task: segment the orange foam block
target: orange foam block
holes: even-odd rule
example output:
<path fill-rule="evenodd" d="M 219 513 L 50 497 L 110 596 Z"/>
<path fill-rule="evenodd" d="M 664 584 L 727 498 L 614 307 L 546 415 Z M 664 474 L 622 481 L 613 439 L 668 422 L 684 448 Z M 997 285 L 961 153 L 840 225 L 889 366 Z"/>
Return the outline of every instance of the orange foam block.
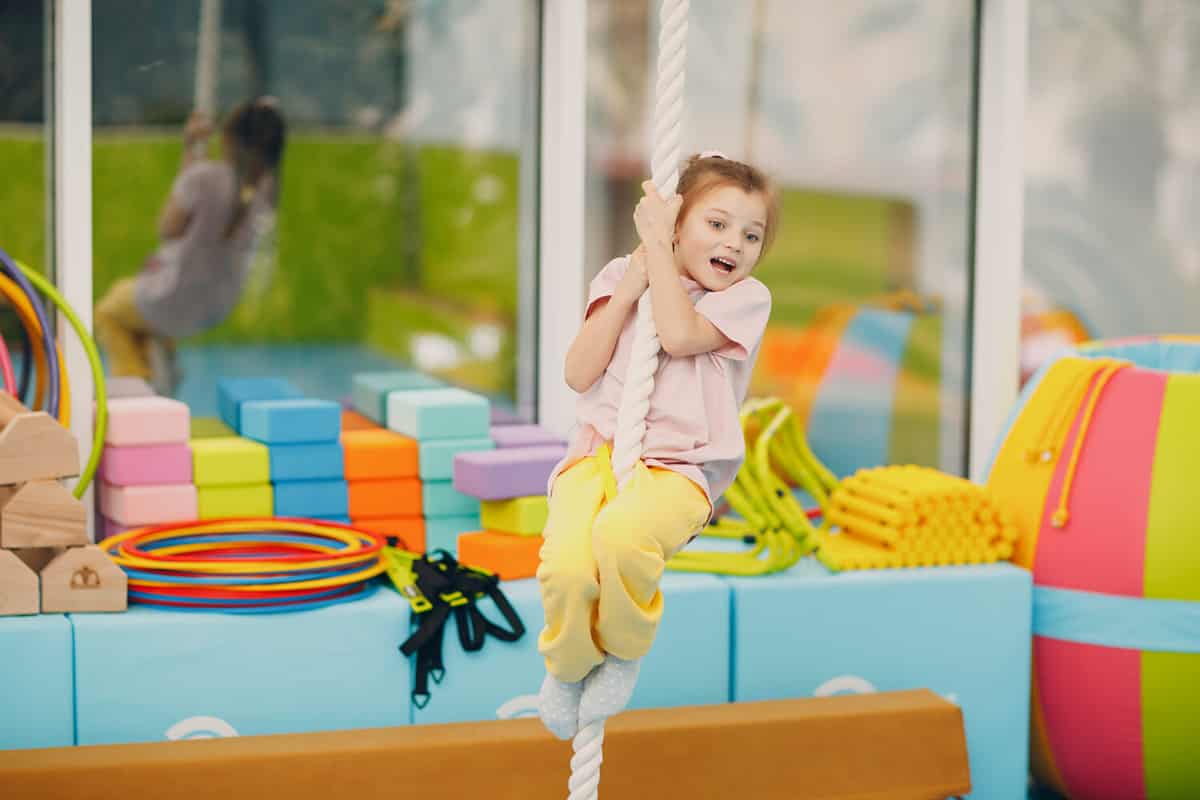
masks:
<path fill-rule="evenodd" d="M 352 519 L 352 526 L 387 537 L 398 537 L 401 549 L 419 553 L 424 552 L 426 545 L 425 520 L 420 516 L 399 517 L 364 519 Z"/>
<path fill-rule="evenodd" d="M 398 479 L 368 480 L 348 481 L 349 507 L 349 515 L 351 519 L 369 519 L 420 516 L 422 512 L 422 491 L 421 482 L 415 478 L 402 478 Z"/>
<path fill-rule="evenodd" d="M 499 576 L 501 580 L 512 580 L 534 577 L 540 560 L 539 553 L 543 540 L 541 536 L 520 535 L 489 531 L 460 534 L 457 541 L 457 557 L 460 562 L 489 571 Z"/>
<path fill-rule="evenodd" d="M 416 440 L 382 428 L 345 430 L 341 435 L 344 465 L 344 476 L 347 481 L 404 478 L 416 478 L 418 474 L 418 444 Z"/>
<path fill-rule="evenodd" d="M 343 409 L 342 416 L 342 428 L 343 432 L 357 430 L 377 430 L 383 428 L 368 417 L 350 409 Z"/>

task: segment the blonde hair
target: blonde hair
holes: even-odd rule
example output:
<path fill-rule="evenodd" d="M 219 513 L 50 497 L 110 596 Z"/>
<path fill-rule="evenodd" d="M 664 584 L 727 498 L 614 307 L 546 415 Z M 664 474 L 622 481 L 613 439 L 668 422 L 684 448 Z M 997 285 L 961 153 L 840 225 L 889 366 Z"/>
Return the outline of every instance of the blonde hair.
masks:
<path fill-rule="evenodd" d="M 765 255 L 774 240 L 779 216 L 778 196 L 773 185 L 763 172 L 753 166 L 718 155 L 706 153 L 694 155 L 688 158 L 678 180 L 677 193 L 683 198 L 677 218 L 677 226 L 682 223 L 692 206 L 705 194 L 712 189 L 727 185 L 736 187 L 749 194 L 761 194 L 765 200 L 767 215 L 761 254 Z"/>

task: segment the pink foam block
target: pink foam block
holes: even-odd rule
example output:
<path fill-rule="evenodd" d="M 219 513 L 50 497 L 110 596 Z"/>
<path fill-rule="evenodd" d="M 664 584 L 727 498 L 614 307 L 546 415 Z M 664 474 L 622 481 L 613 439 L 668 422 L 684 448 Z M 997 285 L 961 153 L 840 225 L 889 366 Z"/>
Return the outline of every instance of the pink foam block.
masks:
<path fill-rule="evenodd" d="M 190 447 L 186 444 L 166 444 L 164 445 L 113 446 L 105 447 L 98 468 L 98 477 L 107 483 L 119 486 L 173 484 L 192 483 L 192 457 Z"/>
<path fill-rule="evenodd" d="M 565 456 L 566 446 L 523 447 L 459 453 L 454 458 L 453 485 L 460 492 L 482 500 L 496 500 L 545 494 L 547 481 L 556 464 Z"/>
<path fill-rule="evenodd" d="M 117 397 L 108 402 L 108 426 L 105 440 L 106 444 L 121 446 L 184 443 L 188 441 L 190 433 L 190 413 L 187 405 L 174 399 L 156 396 L 148 397 Z"/>
<path fill-rule="evenodd" d="M 564 440 L 552 432 L 538 425 L 532 424 L 495 425 L 491 429 L 490 434 L 497 448 L 528 447 L 551 445 L 565 445 Z"/>
<path fill-rule="evenodd" d="M 102 515 L 116 522 L 129 526 L 148 525 L 159 523 L 196 520 L 198 515 L 198 500 L 196 487 L 191 484 L 170 484 L 146 486 L 116 486 L 100 483 L 100 508 Z"/>

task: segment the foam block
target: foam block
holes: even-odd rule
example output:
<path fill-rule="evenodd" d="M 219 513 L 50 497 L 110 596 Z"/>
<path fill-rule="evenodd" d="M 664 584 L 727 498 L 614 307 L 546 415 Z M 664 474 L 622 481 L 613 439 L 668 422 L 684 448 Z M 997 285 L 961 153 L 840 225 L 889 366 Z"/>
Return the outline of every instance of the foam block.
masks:
<path fill-rule="evenodd" d="M 480 504 L 478 500 L 455 489 L 450 480 L 443 481 L 423 481 L 422 486 L 422 512 L 427 518 L 434 517 L 472 515 L 478 517 L 480 512 Z"/>
<path fill-rule="evenodd" d="M 282 517 L 345 517 L 348 513 L 348 496 L 347 485 L 344 480 L 314 480 L 278 482 L 274 484 L 275 515 Z"/>
<path fill-rule="evenodd" d="M 523 424 L 527 421 L 512 410 L 499 406 L 492 406 L 490 410 L 490 422 L 494 426 L 517 424 Z"/>
<path fill-rule="evenodd" d="M 74 615 L 77 728 L 79 745 L 238 735 L 250 738 L 258 734 L 404 725 L 408 724 L 409 668 L 396 643 L 409 628 L 408 604 L 394 591 L 382 587 L 355 601 L 293 613 L 261 614 L 181 613 L 133 604 L 125 614 Z M 159 797 L 172 792 L 148 788 L 145 797 Z M 179 747 L 217 742 L 181 742 Z M 128 696 L 136 686 L 137 703 Z"/>
<path fill-rule="evenodd" d="M 271 481 L 329 479 L 342 478 L 344 474 L 342 445 L 337 441 L 311 443 L 270 445 L 269 452 Z"/>
<path fill-rule="evenodd" d="M 390 479 L 348 482 L 349 514 L 352 519 L 388 518 L 414 516 L 422 514 L 422 491 L 421 482 L 415 478 Z"/>
<path fill-rule="evenodd" d="M 1004 798 L 1025 797 L 1028 751 L 1032 602 L 1031 573 L 1010 564 L 979 566 L 870 570 L 833 575 L 810 558 L 779 574 L 727 580 L 734 594 L 734 700 L 738 702 L 823 695 L 838 692 L 885 692 L 927 687 L 959 705 L 965 718 L 973 797 Z M 821 608 L 796 625 L 795 610 Z"/>
<path fill-rule="evenodd" d="M 630 709 L 728 703 L 730 679 L 730 592 L 724 582 L 713 575 L 670 573 L 663 574 L 664 614 L 652 649 L 643 660 Z M 489 638 L 481 652 L 464 652 L 457 636 L 446 636 L 442 653 L 446 669 L 444 681 L 431 687 L 431 700 L 425 708 L 413 710 L 413 722 L 419 724 L 501 719 L 522 716 L 536 708 L 536 696 L 545 671 L 543 658 L 537 651 L 538 635 L 544 625 L 543 607 L 537 580 L 525 579 L 505 583 L 500 587 L 524 624 L 527 633 L 515 643 L 505 643 Z M 606 797 L 652 798 L 633 785 L 628 793 L 611 791 Z M 479 605 L 488 618 L 500 623 L 503 619 L 490 601 Z M 806 797 L 794 784 L 781 797 Z M 718 797 L 701 792 L 692 796 L 697 800 Z M 605 734 L 605 766 L 609 765 L 608 738 Z M 570 745 L 557 742 L 569 759 Z M 609 722 L 617 722 L 626 715 L 620 714 Z M 564 781 L 569 769 L 563 766 L 562 775 Z M 756 771 L 743 764 L 742 771 Z M 697 763 L 692 768 L 703 772 Z"/>
<path fill-rule="evenodd" d="M 491 429 L 491 436 L 497 448 L 530 447 L 550 445 L 565 446 L 566 442 L 558 435 L 536 424 L 512 424 L 510 425 L 494 425 Z"/>
<path fill-rule="evenodd" d="M 236 431 L 217 417 L 192 417 L 190 427 L 190 440 L 214 438 L 229 438 L 238 436 Z"/>
<path fill-rule="evenodd" d="M 425 547 L 427 551 L 442 549 L 454 555 L 457 551 L 457 538 L 461 534 L 480 530 L 480 522 L 478 514 L 468 515 L 425 518 Z"/>
<path fill-rule="evenodd" d="M 101 514 L 97 514 L 97 541 L 99 542 L 105 539 L 119 534 L 136 527 L 117 522 Z"/>
<path fill-rule="evenodd" d="M 175 444 L 106 447 L 102 454 L 97 473 L 101 480 L 114 485 L 145 485 L 187 483 L 192 481 L 192 455 L 188 444 L 174 443 Z"/>
<path fill-rule="evenodd" d="M 193 467 L 193 482 L 200 487 L 259 484 L 267 483 L 270 479 L 268 448 L 263 444 L 239 437 L 195 439 L 190 444 Z"/>
<path fill-rule="evenodd" d="M 343 408 L 342 415 L 342 428 L 343 432 L 354 430 L 366 430 L 379 429 L 383 427 L 372 420 L 354 410 Z"/>
<path fill-rule="evenodd" d="M 334 402 L 308 398 L 287 399 L 244 402 L 241 406 L 241 435 L 268 444 L 286 444 L 339 441 L 341 431 L 341 407 Z"/>
<path fill-rule="evenodd" d="M 419 442 L 419 475 L 424 480 L 450 480 L 453 475 L 454 457 L 460 453 L 482 451 L 495 449 L 495 445 L 489 437 L 480 438 L 442 439 L 427 440 Z"/>
<path fill-rule="evenodd" d="M 388 537 L 394 537 L 398 539 L 398 546 L 402 549 L 412 552 L 420 553 L 425 551 L 426 542 L 425 521 L 421 516 L 408 516 L 402 517 L 371 519 L 352 519 L 352 524 L 356 527 Z"/>
<path fill-rule="evenodd" d="M 270 483 L 256 485 L 199 487 L 197 491 L 198 499 L 198 518 L 203 519 L 211 519 L 225 517 L 257 516 L 270 517 L 274 514 L 273 488 Z"/>
<path fill-rule="evenodd" d="M 489 402 L 480 395 L 457 388 L 436 389 L 394 392 L 388 394 L 387 409 L 387 428 L 419 440 L 487 437 L 489 433 Z"/>
<path fill-rule="evenodd" d="M 457 540 L 457 558 L 463 563 L 492 572 L 505 581 L 534 577 L 540 562 L 540 551 L 543 539 L 539 536 L 527 536 L 488 531 L 462 533 Z"/>
<path fill-rule="evenodd" d="M 72 624 L 65 615 L 42 614 L 33 616 L 0 618 L 0 652 L 6 655 L 0 659 L 0 685 L 5 689 L 0 694 L 0 751 L 34 748 L 70 747 L 74 745 Z M 14 790 L 6 779 L 0 778 L 5 797 L 21 797 L 21 789 Z"/>
<path fill-rule="evenodd" d="M 459 454 L 455 459 L 453 483 L 459 491 L 482 500 L 497 500 L 545 494 L 548 480 L 554 468 L 566 453 L 566 447 L 545 446 L 541 447 L 499 449 L 491 451 Z"/>
<path fill-rule="evenodd" d="M 124 397 L 138 397 L 153 396 L 157 393 L 153 389 L 144 379 L 137 377 L 123 376 L 119 377 L 105 377 L 105 395 L 109 399 Z"/>
<path fill-rule="evenodd" d="M 114 398 L 108 404 L 108 421 L 105 439 L 106 445 L 123 446 L 186 443 L 190 436 L 190 413 L 187 405 L 175 399 L 154 396 Z"/>
<path fill-rule="evenodd" d="M 217 381 L 218 409 L 222 421 L 236 431 L 241 432 L 241 422 L 240 411 L 243 403 L 253 401 L 273 400 L 301 398 L 303 394 L 292 384 L 283 378 L 222 378 Z"/>
<path fill-rule="evenodd" d="M 99 501 L 102 514 L 112 520 L 127 526 L 135 526 L 159 523 L 193 520 L 197 518 L 197 490 L 194 484 L 170 484 L 150 486 L 116 486 L 100 483 Z"/>
<path fill-rule="evenodd" d="M 486 501 L 481 502 L 481 522 L 484 530 L 527 535 L 540 535 L 544 529 L 548 514 L 548 502 L 545 495 L 515 498 L 508 500 Z"/>
<path fill-rule="evenodd" d="M 364 480 L 390 478 L 417 477 L 419 473 L 419 452 L 416 440 L 382 428 L 343 430 L 341 439 L 344 455 L 344 475 L 347 480 Z"/>
<path fill-rule="evenodd" d="M 387 419 L 387 396 L 394 391 L 424 390 L 444 387 L 444 383 L 433 377 L 416 371 L 404 370 L 382 372 L 362 373 L 355 375 L 352 380 L 352 397 L 355 410 L 382 425 Z"/>

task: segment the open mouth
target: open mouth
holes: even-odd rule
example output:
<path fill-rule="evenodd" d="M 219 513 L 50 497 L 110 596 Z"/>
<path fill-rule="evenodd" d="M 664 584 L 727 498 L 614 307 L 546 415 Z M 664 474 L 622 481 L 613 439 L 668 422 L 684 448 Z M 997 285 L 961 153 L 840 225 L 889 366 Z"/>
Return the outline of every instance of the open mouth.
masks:
<path fill-rule="evenodd" d="M 720 257 L 715 257 L 710 260 L 710 264 L 717 270 L 726 274 L 731 274 L 736 268 L 736 264 L 731 260 Z"/>

